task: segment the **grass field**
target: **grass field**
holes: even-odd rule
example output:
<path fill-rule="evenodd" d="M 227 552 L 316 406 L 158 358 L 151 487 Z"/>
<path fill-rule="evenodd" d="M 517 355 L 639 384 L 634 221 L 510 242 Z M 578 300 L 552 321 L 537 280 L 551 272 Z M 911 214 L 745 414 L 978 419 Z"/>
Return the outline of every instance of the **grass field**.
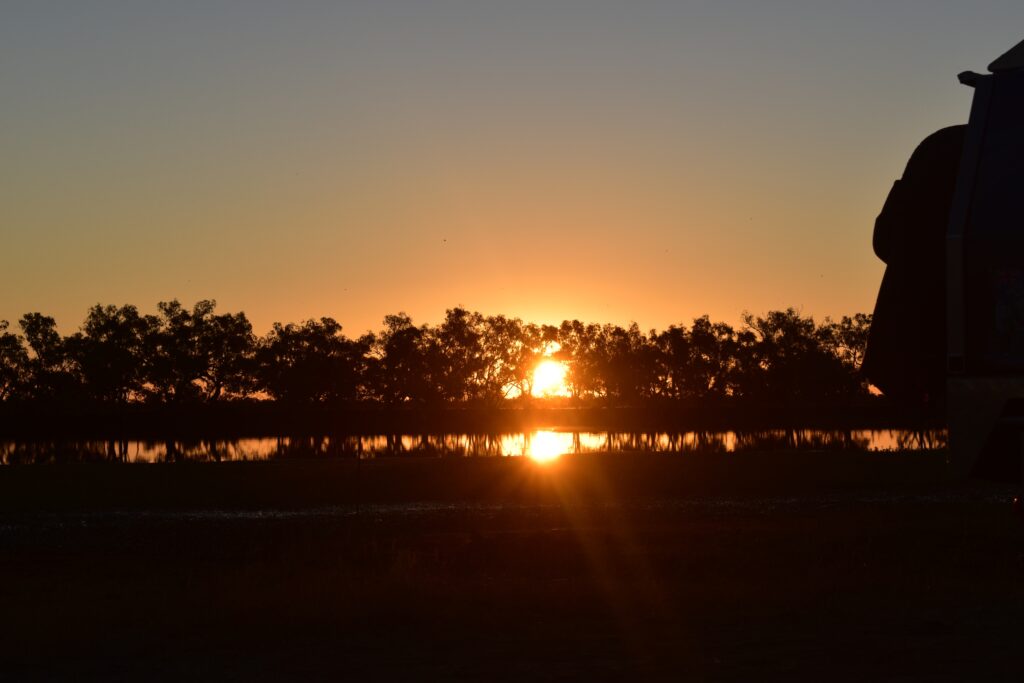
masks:
<path fill-rule="evenodd" d="M 0 668 L 3 680 L 639 680 L 1019 680 L 1024 667 L 1024 569 L 1021 558 L 1024 525 L 1009 510 L 1010 490 L 949 479 L 942 453 L 873 454 L 764 453 L 721 456 L 580 456 L 541 466 L 523 459 L 443 459 L 178 465 L 13 467 L 0 469 L 0 602 L 3 620 Z"/>

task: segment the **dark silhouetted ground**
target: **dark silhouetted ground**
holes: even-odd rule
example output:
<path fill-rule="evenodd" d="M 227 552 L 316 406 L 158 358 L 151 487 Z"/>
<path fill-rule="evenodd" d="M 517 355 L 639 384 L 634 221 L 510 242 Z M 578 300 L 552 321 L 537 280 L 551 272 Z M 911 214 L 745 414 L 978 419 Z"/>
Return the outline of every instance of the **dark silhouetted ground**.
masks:
<path fill-rule="evenodd" d="M 868 455 L 762 453 L 739 456 L 583 456 L 544 467 L 520 459 L 255 463 L 218 465 L 17 467 L 0 469 L 0 658 L 2 680 L 766 680 L 1019 680 L 1024 670 L 1024 570 L 1021 561 L 1023 524 L 1009 512 L 1009 490 L 947 481 L 941 453 Z"/>

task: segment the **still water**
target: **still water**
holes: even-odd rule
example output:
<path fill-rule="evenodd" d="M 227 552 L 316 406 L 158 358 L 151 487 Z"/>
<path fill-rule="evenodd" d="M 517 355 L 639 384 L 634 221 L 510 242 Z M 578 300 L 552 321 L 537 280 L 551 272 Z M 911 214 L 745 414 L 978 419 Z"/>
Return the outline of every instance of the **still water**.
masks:
<path fill-rule="evenodd" d="M 528 432 L 497 434 L 445 434 L 252 438 L 231 440 L 161 441 L 46 441 L 0 442 L 0 464 L 32 464 L 86 462 L 126 462 L 149 463 L 186 461 L 207 462 L 345 457 L 350 458 L 409 457 L 465 457 L 484 456 L 527 457 L 539 462 L 548 462 L 568 454 L 645 452 L 650 453 L 725 453 L 776 450 L 829 451 L 850 450 L 871 452 L 899 450 L 938 450 L 946 446 L 945 431 L 876 430 L 872 431 L 775 430 L 750 432 L 603 432 L 535 430 Z"/>

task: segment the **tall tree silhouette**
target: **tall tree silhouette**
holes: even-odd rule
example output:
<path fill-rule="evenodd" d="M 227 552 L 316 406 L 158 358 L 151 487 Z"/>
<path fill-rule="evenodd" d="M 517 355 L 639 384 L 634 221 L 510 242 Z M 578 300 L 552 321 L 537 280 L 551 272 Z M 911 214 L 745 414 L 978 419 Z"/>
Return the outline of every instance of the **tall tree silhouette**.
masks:
<path fill-rule="evenodd" d="M 629 328 L 607 325 L 600 330 L 600 346 L 603 350 L 599 370 L 603 377 L 607 397 L 621 403 L 630 403 L 642 398 L 649 398 L 659 393 L 658 376 L 657 347 L 651 344 L 634 322 Z"/>
<path fill-rule="evenodd" d="M 866 349 L 872 321 L 871 314 L 858 313 L 853 316 L 843 316 L 838 323 L 826 318 L 822 326 L 822 331 L 832 352 L 850 367 L 860 370 Z"/>
<path fill-rule="evenodd" d="M 157 400 L 169 402 L 187 402 L 199 399 L 201 392 L 198 383 L 204 368 L 199 342 L 203 319 L 211 315 L 215 307 L 214 302 L 206 300 L 198 301 L 190 311 L 176 300 L 158 303 L 158 323 L 152 328 L 146 340 L 147 378 L 150 391 Z"/>
<path fill-rule="evenodd" d="M 735 393 L 734 371 L 737 346 L 736 333 L 730 325 L 723 323 L 713 323 L 707 315 L 694 319 L 689 335 L 689 369 L 683 376 L 686 395 L 694 398 L 721 397 Z"/>
<path fill-rule="evenodd" d="M 256 338 L 244 313 L 216 315 L 216 301 L 202 299 L 189 310 L 177 300 L 158 303 L 159 315 L 150 326 L 146 341 L 146 388 L 157 400 L 179 402 L 219 400 L 225 396 L 243 396 L 252 391 L 255 378 L 254 358 Z"/>
<path fill-rule="evenodd" d="M 436 363 L 433 358 L 437 352 L 428 328 L 413 325 L 411 318 L 404 313 L 385 316 L 383 330 L 376 338 L 374 346 L 378 370 L 378 383 L 373 392 L 384 401 L 392 404 L 408 402 L 434 402 L 440 400 L 440 392 L 434 378 Z"/>
<path fill-rule="evenodd" d="M 261 387 L 272 397 L 291 403 L 332 402 L 354 400 L 359 396 L 361 361 L 368 349 L 368 342 L 351 341 L 342 334 L 342 327 L 334 319 L 325 317 L 318 320 L 308 320 L 300 325 L 275 323 L 272 330 L 262 341 L 259 354 Z"/>
<path fill-rule="evenodd" d="M 26 342 L 31 352 L 28 364 L 28 380 L 26 384 L 27 397 L 35 400 L 72 402 L 80 400 L 81 384 L 70 363 L 64 341 L 56 329 L 55 318 L 36 312 L 24 315 L 19 321 Z"/>
<path fill-rule="evenodd" d="M 689 372 L 691 348 L 690 339 L 685 326 L 672 325 L 660 333 L 652 332 L 650 341 L 656 352 L 655 358 L 656 366 L 656 381 L 660 388 L 660 394 L 665 397 L 677 399 L 686 397 L 692 394 L 691 380 Z"/>
<path fill-rule="evenodd" d="M 605 394 L 605 383 L 601 373 L 606 357 L 601 326 L 596 324 L 585 324 L 577 320 L 563 321 L 558 330 L 558 341 L 562 352 L 569 362 L 569 371 L 566 379 L 573 398 L 597 397 Z"/>
<path fill-rule="evenodd" d="M 204 361 L 199 379 L 203 387 L 203 392 L 205 400 L 218 400 L 225 396 L 245 396 L 254 389 L 256 369 L 255 362 L 256 340 L 251 324 L 243 312 L 233 314 L 228 313 L 211 316 L 205 320 L 199 336 L 200 356 Z"/>
<path fill-rule="evenodd" d="M 794 398 L 813 400 L 851 394 L 856 390 L 858 382 L 850 367 L 827 347 L 831 338 L 830 329 L 816 326 L 812 317 L 801 317 L 793 308 L 783 311 L 771 311 L 764 317 L 755 317 L 749 314 L 743 316 L 745 325 L 758 336 L 754 350 L 762 375 L 760 384 L 752 392 L 763 398 L 781 399 Z"/>
<path fill-rule="evenodd" d="M 100 403 L 125 403 L 131 398 L 141 395 L 144 379 L 144 357 L 146 336 L 157 323 L 156 317 L 141 316 L 135 306 L 127 305 L 120 307 L 112 305 L 102 306 L 97 304 L 90 309 L 80 331 L 64 341 L 67 355 L 76 366 L 87 396 Z"/>
<path fill-rule="evenodd" d="M 21 337 L 9 331 L 9 322 L 5 320 L 0 320 L 0 401 L 6 401 L 19 396 L 23 393 L 28 377 L 29 358 Z"/>
<path fill-rule="evenodd" d="M 530 334 L 540 330 L 536 325 L 530 326 L 530 331 L 525 330 L 521 319 L 498 315 L 487 317 L 484 322 L 484 332 L 481 340 L 485 361 L 481 379 L 481 397 L 489 401 L 498 401 L 515 392 L 522 396 L 528 396 L 531 388 L 532 368 L 536 363 L 535 359 L 538 354 L 539 334 Z"/>
<path fill-rule="evenodd" d="M 463 401 L 483 398 L 486 393 L 486 378 L 489 360 L 486 355 L 483 343 L 484 329 L 484 320 L 481 314 L 469 311 L 461 307 L 446 310 L 445 320 L 434 331 L 434 353 L 429 356 L 434 364 L 432 375 L 436 378 L 442 399 L 449 401 Z"/>

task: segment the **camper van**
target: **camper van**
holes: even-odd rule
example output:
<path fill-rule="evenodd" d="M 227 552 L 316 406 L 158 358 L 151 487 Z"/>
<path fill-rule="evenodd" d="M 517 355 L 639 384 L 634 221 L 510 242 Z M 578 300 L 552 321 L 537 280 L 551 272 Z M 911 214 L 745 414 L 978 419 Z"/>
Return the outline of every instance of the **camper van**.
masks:
<path fill-rule="evenodd" d="M 1021 481 L 1024 425 L 1024 41 L 989 65 L 989 74 L 959 73 L 959 83 L 974 89 L 968 124 L 943 129 L 925 139 L 912 155 L 903 176 L 895 182 L 875 225 L 874 244 L 876 253 L 887 265 L 876 308 L 863 370 L 870 381 L 893 399 L 944 414 L 949 428 L 951 462 L 958 473 L 1008 481 Z"/>

